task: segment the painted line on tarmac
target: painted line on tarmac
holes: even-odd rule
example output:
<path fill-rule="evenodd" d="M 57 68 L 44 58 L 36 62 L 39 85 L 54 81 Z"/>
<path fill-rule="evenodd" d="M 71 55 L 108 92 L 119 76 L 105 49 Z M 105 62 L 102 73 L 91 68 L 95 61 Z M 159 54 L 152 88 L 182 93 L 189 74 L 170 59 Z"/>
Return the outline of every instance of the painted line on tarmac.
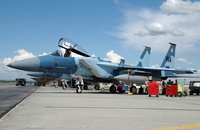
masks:
<path fill-rule="evenodd" d="M 178 126 L 173 126 L 164 128 L 160 128 L 152 129 L 153 130 L 181 130 L 185 129 L 185 130 L 189 129 L 200 128 L 200 123 L 197 123 L 188 125 Z"/>

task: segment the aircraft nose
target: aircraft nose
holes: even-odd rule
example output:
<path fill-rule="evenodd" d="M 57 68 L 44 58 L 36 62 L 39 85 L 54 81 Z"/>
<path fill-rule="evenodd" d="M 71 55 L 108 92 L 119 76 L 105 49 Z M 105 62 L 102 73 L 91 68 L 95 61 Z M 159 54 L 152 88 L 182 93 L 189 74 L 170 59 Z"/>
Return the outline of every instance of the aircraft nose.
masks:
<path fill-rule="evenodd" d="M 39 58 L 35 57 L 36 58 L 31 58 L 18 61 L 13 62 L 7 65 L 8 66 L 12 68 L 19 69 L 19 70 L 32 71 L 38 71 L 40 66 L 40 62 Z"/>

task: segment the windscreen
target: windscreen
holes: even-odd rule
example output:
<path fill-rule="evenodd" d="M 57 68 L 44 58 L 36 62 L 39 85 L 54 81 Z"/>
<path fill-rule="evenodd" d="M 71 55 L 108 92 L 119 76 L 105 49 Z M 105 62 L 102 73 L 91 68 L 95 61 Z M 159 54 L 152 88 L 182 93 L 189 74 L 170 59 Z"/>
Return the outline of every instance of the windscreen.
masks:
<path fill-rule="evenodd" d="M 53 52 L 49 55 L 55 56 L 62 57 L 63 55 L 61 51 L 59 50 Z"/>

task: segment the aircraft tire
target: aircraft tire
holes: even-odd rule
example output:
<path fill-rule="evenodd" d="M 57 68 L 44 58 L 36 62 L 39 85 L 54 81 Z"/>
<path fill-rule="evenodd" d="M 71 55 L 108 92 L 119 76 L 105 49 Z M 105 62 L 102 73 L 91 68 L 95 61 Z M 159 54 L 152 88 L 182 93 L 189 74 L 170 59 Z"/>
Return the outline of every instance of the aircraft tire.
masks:
<path fill-rule="evenodd" d="M 116 93 L 116 89 L 117 90 L 115 85 L 111 85 L 109 89 L 110 93 Z"/>
<path fill-rule="evenodd" d="M 100 90 L 99 85 L 95 85 L 94 88 L 96 90 Z"/>
<path fill-rule="evenodd" d="M 182 97 L 182 92 L 179 92 L 177 93 L 178 97 Z"/>
<path fill-rule="evenodd" d="M 66 86 L 64 85 L 62 86 L 63 90 L 66 90 Z"/>
<path fill-rule="evenodd" d="M 130 89 L 130 93 L 131 91 L 134 95 L 135 94 L 137 93 L 137 88 L 135 86 L 131 86 Z"/>
<path fill-rule="evenodd" d="M 84 85 L 83 89 L 86 90 L 88 90 L 88 85 Z"/>
<path fill-rule="evenodd" d="M 82 86 L 77 86 L 76 91 L 76 93 L 82 93 Z"/>

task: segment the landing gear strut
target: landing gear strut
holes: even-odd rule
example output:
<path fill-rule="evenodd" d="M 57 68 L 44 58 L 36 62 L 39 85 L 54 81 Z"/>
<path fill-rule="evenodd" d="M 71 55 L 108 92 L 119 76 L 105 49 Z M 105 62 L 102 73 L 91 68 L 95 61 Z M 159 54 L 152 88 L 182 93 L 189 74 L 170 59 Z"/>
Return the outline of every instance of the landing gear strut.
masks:
<path fill-rule="evenodd" d="M 82 89 L 84 85 L 83 79 L 81 75 L 77 75 L 76 80 L 77 78 L 76 85 L 76 92 L 78 93 L 82 93 Z"/>
<path fill-rule="evenodd" d="M 76 93 L 82 93 L 82 85 L 77 85 L 76 88 Z"/>

